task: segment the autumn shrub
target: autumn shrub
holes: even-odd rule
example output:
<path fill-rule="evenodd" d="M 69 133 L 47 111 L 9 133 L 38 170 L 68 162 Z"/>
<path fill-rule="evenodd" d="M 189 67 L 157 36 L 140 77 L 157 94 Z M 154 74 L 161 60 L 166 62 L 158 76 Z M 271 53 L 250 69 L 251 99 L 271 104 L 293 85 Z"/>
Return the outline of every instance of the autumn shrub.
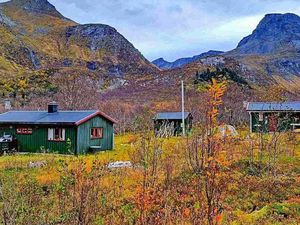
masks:
<path fill-rule="evenodd" d="M 5 224 L 25 224 L 23 225 L 32 224 L 47 224 L 51 220 L 49 217 L 49 207 L 52 208 L 53 204 L 53 199 L 48 195 L 50 190 L 39 184 L 36 179 L 33 178 L 28 175 L 22 175 L 20 176 L 16 173 L 6 173 L 1 176 L 1 199 L 2 222 Z"/>
<path fill-rule="evenodd" d="M 64 221 L 70 224 L 79 224 L 81 225 L 90 224 L 96 220 L 101 214 L 101 210 L 102 206 L 100 201 L 98 201 L 101 195 L 101 185 L 102 178 L 106 170 L 95 161 L 93 163 L 92 168 L 87 167 L 86 163 L 79 159 L 79 160 L 67 163 L 63 161 L 61 162 L 60 173 L 60 180 L 56 187 L 56 193 L 58 198 L 59 212 Z"/>

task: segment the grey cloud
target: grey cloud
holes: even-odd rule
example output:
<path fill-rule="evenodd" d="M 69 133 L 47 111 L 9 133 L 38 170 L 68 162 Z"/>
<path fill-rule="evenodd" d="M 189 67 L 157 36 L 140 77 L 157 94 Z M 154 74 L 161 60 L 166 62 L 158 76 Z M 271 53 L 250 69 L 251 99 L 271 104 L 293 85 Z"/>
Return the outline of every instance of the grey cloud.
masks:
<path fill-rule="evenodd" d="M 136 9 L 125 9 L 125 14 L 129 16 L 136 16 L 140 15 L 144 13 L 144 10 L 139 8 L 134 8 Z"/>
<path fill-rule="evenodd" d="M 169 7 L 168 6 L 168 11 L 172 13 L 182 13 L 183 12 L 183 8 L 179 5 L 173 5 Z"/>

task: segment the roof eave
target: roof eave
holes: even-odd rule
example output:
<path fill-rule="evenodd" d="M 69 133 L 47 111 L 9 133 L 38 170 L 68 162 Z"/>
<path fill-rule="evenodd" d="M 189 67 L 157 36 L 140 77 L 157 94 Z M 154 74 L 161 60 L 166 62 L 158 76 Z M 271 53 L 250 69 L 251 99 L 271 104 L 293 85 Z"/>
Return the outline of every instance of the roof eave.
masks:
<path fill-rule="evenodd" d="M 250 112 L 300 112 L 300 110 L 250 110 L 248 109 L 245 111 Z"/>
<path fill-rule="evenodd" d="M 158 118 L 158 115 L 161 114 L 177 113 L 183 113 L 181 112 L 165 112 L 167 113 L 159 112 L 161 113 L 157 113 L 155 117 L 152 118 L 152 120 L 182 120 L 182 118 Z M 191 116 L 192 116 L 192 113 L 190 112 L 184 112 L 186 116 L 185 117 L 184 119 L 186 120 L 187 119 Z"/>
<path fill-rule="evenodd" d="M 53 123 L 47 122 L 26 122 L 12 121 L 9 121 L 5 122 L 0 122 L 0 125 L 54 125 L 58 126 L 62 125 L 73 126 L 77 125 L 73 122 L 51 122 Z"/>
<path fill-rule="evenodd" d="M 101 116 L 103 117 L 114 124 L 115 124 L 118 122 L 112 118 L 104 113 L 100 111 L 98 111 L 94 113 L 76 122 L 75 125 L 78 126 L 97 116 Z"/>
<path fill-rule="evenodd" d="M 182 120 L 182 118 L 154 118 L 151 120 Z M 190 117 L 186 117 L 184 118 L 185 120 L 189 118 Z"/>

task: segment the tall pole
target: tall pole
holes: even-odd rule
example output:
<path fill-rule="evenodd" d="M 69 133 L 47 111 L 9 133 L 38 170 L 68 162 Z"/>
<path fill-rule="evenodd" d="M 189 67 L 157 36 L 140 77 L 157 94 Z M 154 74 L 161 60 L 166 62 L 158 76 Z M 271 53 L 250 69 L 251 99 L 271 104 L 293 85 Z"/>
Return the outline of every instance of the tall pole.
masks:
<path fill-rule="evenodd" d="M 184 137 L 186 132 L 185 131 L 185 112 L 184 97 L 184 83 L 182 79 L 181 83 L 182 95 L 182 134 Z"/>

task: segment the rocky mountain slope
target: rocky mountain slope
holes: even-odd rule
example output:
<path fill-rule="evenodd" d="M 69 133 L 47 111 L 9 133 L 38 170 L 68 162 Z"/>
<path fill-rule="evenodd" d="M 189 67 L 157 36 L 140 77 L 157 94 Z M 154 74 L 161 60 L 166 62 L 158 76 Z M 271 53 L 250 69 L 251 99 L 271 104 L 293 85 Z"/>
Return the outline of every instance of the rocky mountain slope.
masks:
<path fill-rule="evenodd" d="M 40 75 L 67 74 L 82 74 L 93 77 L 104 82 L 109 82 L 110 85 L 119 80 L 125 80 L 129 77 L 139 77 L 145 74 L 152 74 L 160 71 L 152 64 L 124 37 L 115 29 L 107 25 L 99 24 L 91 24 L 81 25 L 65 17 L 57 11 L 55 7 L 46 0 L 11 0 L 11 1 L 0 4 L 0 76 L 2 79 L 2 87 L 8 84 L 7 80 L 15 77 L 30 80 L 34 76 Z M 17 87 L 6 87 L 11 92 L 15 92 Z"/>
<path fill-rule="evenodd" d="M 235 50 L 224 53 L 217 51 L 212 51 L 189 58 L 184 58 L 171 63 L 165 61 L 161 59 L 155 61 L 156 66 L 143 57 L 141 53 L 113 27 L 101 24 L 79 24 L 65 17 L 60 13 L 46 0 L 13 0 L 0 4 L 0 94 L 3 98 L 20 96 L 28 102 L 32 101 L 37 96 L 47 96 L 51 98 L 57 91 L 63 81 L 68 87 L 69 83 L 61 80 L 52 83 L 53 77 L 68 78 L 69 75 L 82 76 L 78 83 L 71 87 L 76 96 L 81 87 L 86 86 L 87 95 L 95 95 L 94 83 L 97 83 L 96 91 L 105 90 L 102 94 L 104 100 L 113 99 L 139 105 L 149 102 L 174 99 L 174 95 L 179 89 L 180 80 L 184 79 L 186 83 L 192 90 L 197 75 L 204 74 L 208 75 L 225 73 L 226 77 L 232 77 L 236 80 L 246 81 L 248 85 L 241 85 L 233 81 L 234 87 L 240 85 L 241 90 L 249 90 L 250 86 L 262 86 L 270 84 L 280 84 L 288 88 L 299 89 L 300 79 L 299 32 L 299 17 L 291 14 L 281 14 L 268 15 L 264 18 L 252 35 L 242 40 Z M 93 79 L 91 87 L 83 83 L 86 77 Z M 63 90 L 65 95 L 69 91 Z M 234 91 L 239 90 L 233 87 Z"/>
<path fill-rule="evenodd" d="M 295 53 L 300 52 L 300 17 L 294 14 L 289 13 L 285 14 L 267 14 L 261 21 L 251 35 L 248 36 L 242 39 L 233 53 L 240 54 L 252 54 L 265 55 L 289 51 L 291 52 L 295 51 Z"/>
<path fill-rule="evenodd" d="M 180 68 L 182 74 L 187 71 L 191 71 L 195 72 L 199 68 L 207 67 L 212 68 L 229 68 L 240 76 L 247 80 L 254 85 L 278 84 L 290 90 L 300 90 L 300 17 L 294 14 L 289 13 L 285 14 L 267 14 L 261 21 L 251 35 L 243 38 L 234 50 L 215 56 L 210 56 L 193 60 Z M 157 66 L 166 69 L 173 66 L 160 59 L 155 62 Z"/>
<path fill-rule="evenodd" d="M 252 34 L 246 37 L 238 44 L 237 48 L 225 54 L 225 56 L 234 58 L 246 67 L 254 74 L 272 82 L 275 82 L 283 85 L 288 88 L 296 89 L 300 90 L 300 17 L 294 14 L 289 13 L 285 14 L 269 14 L 264 17 Z"/>
<path fill-rule="evenodd" d="M 225 52 L 219 51 L 210 50 L 210 51 L 191 57 L 177 59 L 177 60 L 173 62 L 169 62 L 161 58 L 154 60 L 152 63 L 161 69 L 172 69 L 184 66 L 188 64 L 196 61 L 199 59 L 200 59 L 212 56 L 216 56 L 221 54 Z"/>

